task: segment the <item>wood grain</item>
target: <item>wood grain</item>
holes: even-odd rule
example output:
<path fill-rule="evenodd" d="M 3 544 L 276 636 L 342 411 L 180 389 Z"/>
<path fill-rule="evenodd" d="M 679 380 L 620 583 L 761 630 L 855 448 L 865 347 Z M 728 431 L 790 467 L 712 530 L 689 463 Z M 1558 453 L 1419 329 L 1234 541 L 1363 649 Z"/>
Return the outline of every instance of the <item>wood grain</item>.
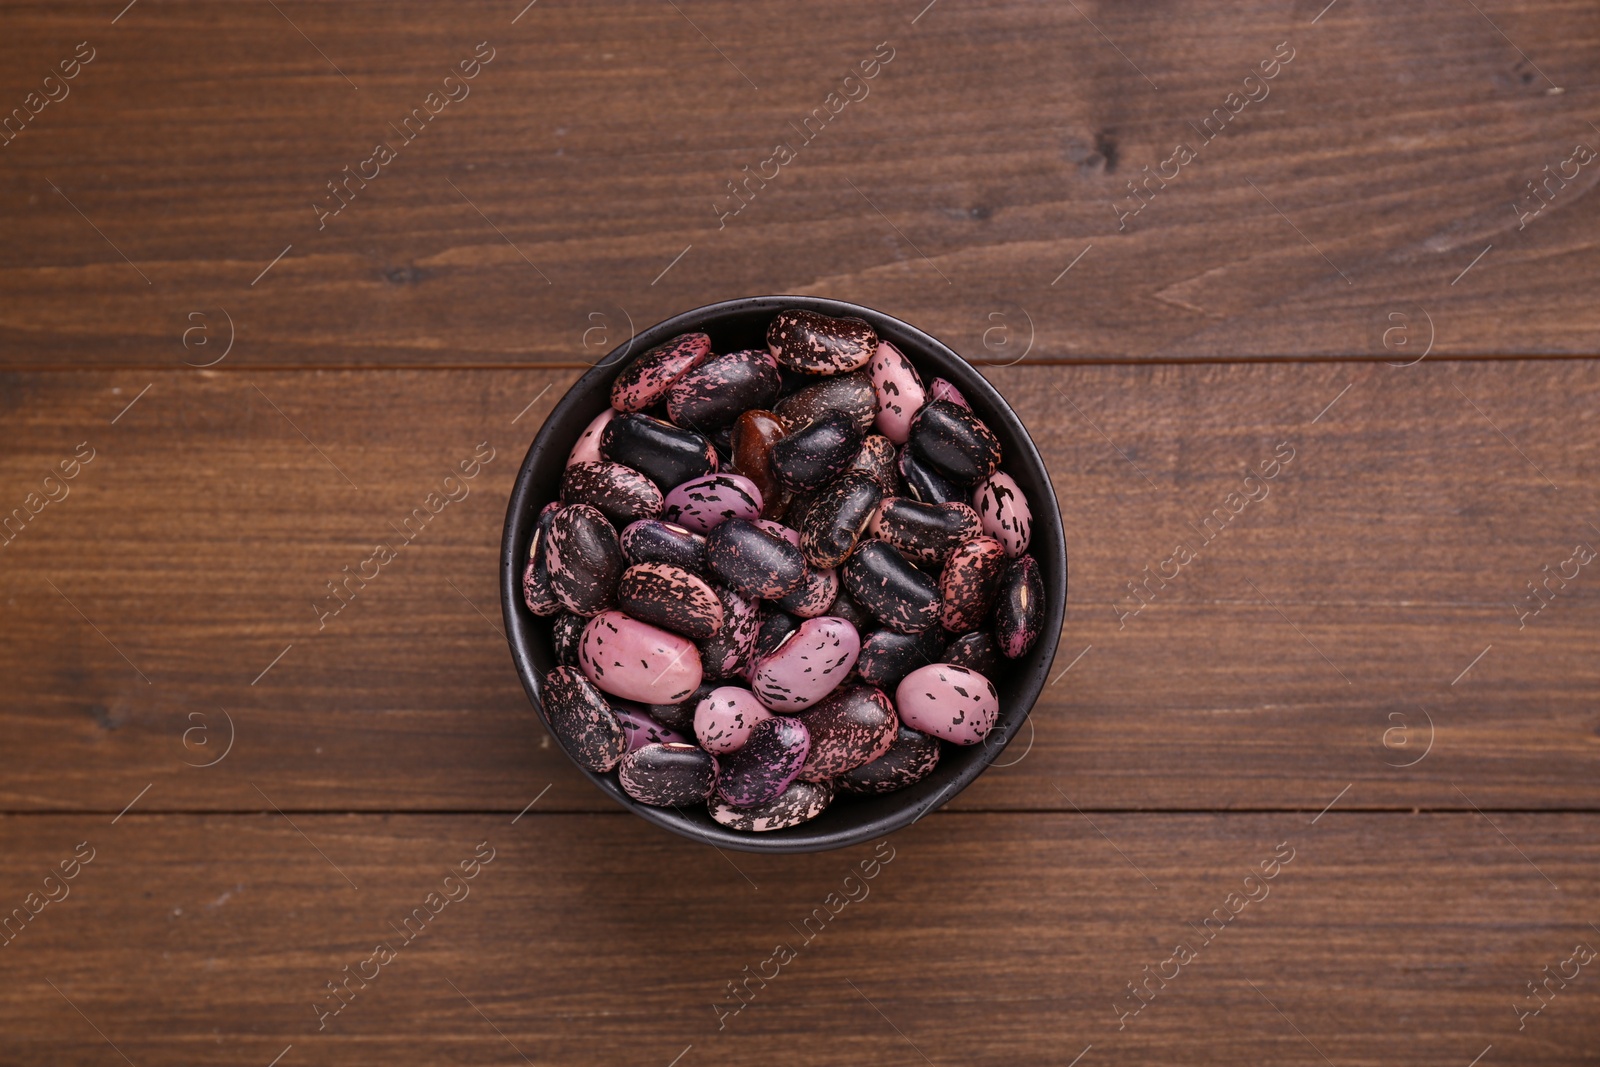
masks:
<path fill-rule="evenodd" d="M 623 816 L 314 816 L 260 816 L 9 817 L 0 821 L 0 898 L 10 907 L 81 841 L 97 850 L 62 901 L 48 905 L 4 951 L 9 993 L 0 1003 L 6 1062 L 120 1063 L 109 1042 L 139 1066 L 268 1063 L 292 1044 L 283 1064 L 496 1063 L 679 1063 L 1067 1064 L 1092 1044 L 1082 1063 L 1317 1063 L 1390 1065 L 1468 1063 L 1491 1043 L 1495 1063 L 1561 1065 L 1591 1062 L 1600 985 L 1586 967 L 1519 1034 L 1513 1006 L 1580 942 L 1593 946 L 1600 855 L 1595 815 L 1495 815 L 1504 839 L 1477 814 L 1358 814 L 1334 810 L 1312 825 L 1305 814 L 1206 815 L 1046 814 L 934 815 L 880 845 L 806 856 L 722 856 Z M 395 928 L 482 842 L 494 855 L 408 945 Z M 397 945 L 395 957 L 319 1032 L 314 1003 L 382 941 Z M 1197 956 L 1118 1029 L 1129 982 L 1144 982 L 1182 940 Z M 773 979 L 717 1030 L 728 983 L 763 970 Z M 1257 898 L 1205 943 L 1192 927 L 1245 891 Z M 1243 881 L 1276 855 L 1289 858 L 1268 881 Z M 767 961 L 781 942 L 797 954 L 781 971 Z"/>
<path fill-rule="evenodd" d="M 1442 355 L 1590 354 L 1599 324 L 1584 281 L 1596 273 L 1594 167 L 1581 168 L 1525 226 L 1513 202 L 1579 144 L 1600 145 L 1591 121 L 1600 15 L 1579 0 L 1531 0 L 1475 6 L 1251 3 L 1208 9 L 1164 5 L 908 4 L 868 10 L 836 0 L 789 11 L 718 2 L 590 4 L 545 0 L 532 9 L 499 0 L 449 5 L 139 3 L 114 22 L 101 5 L 11 4 L 0 52 L 0 101 L 15 107 L 80 40 L 97 50 L 62 99 L 1 149 L 0 190 L 11 237 L 0 251 L 0 359 L 13 366 L 204 362 L 181 345 L 193 311 L 237 324 L 236 363 L 291 365 L 582 363 L 626 334 L 686 308 L 749 293 L 810 292 L 863 302 L 919 324 L 974 358 L 1009 361 L 1024 329 L 1038 358 L 1110 360 L 1305 356 L 1382 359 L 1398 313 Z M 496 54 L 470 87 L 329 221 L 311 206 L 353 168 L 483 40 Z M 893 60 L 807 144 L 794 129 L 885 41 Z M 1282 44 L 1293 59 L 1208 142 L 1195 131 Z M 1198 155 L 1124 227 L 1114 206 L 1189 141 Z M 731 219 L 728 186 L 792 139 L 797 155 Z"/>
<path fill-rule="evenodd" d="M 1570 162 L 1599 144 L 1600 13 L 1580 0 L 1478 0 L 1465 4 L 1276 3 L 752 5 L 713 0 L 278 3 L 9 3 L 0 28 L 0 457 L 0 725 L 1 1064 L 969 1064 L 1246 1063 L 1555 1065 L 1591 1063 L 1600 1045 L 1592 965 L 1517 1029 L 1532 983 L 1599 938 L 1597 576 L 1586 565 L 1533 613 L 1529 586 L 1600 538 L 1597 162 Z M 853 299 L 918 324 L 988 369 L 1047 457 L 1072 553 L 1069 605 L 1052 684 L 998 763 L 953 801 L 881 846 L 895 858 L 720 1030 L 729 986 L 818 923 L 873 847 L 798 857 L 719 856 L 611 808 L 542 734 L 506 654 L 495 577 L 504 500 L 529 439 L 580 370 L 647 325 L 701 303 L 775 291 Z M 495 861 L 320 1032 L 315 1003 L 486 840 Z M 1278 847 L 1295 855 L 1259 900 L 1131 1017 L 1131 991 Z M 354 600 L 330 614 L 325 585 L 397 537 L 409 543 Z M 476 449 L 495 458 L 417 535 L 400 525 Z M 399 147 L 377 175 L 314 207 L 382 141 Z M 62 900 L 44 878 L 82 842 L 95 851 Z M 461 99 L 443 78 L 476 51 L 486 58 Z M 794 160 L 729 197 L 785 141 Z M 394 128 L 417 107 L 439 111 L 413 139 Z M 877 52 L 881 68 L 854 90 L 843 77 Z M 1276 453 L 1277 478 L 1243 481 Z"/>
<path fill-rule="evenodd" d="M 1594 428 L 1600 369 L 1594 362 L 1450 363 L 1428 360 L 1412 368 L 1257 365 L 995 368 L 990 375 L 1033 430 L 1054 478 L 1070 551 L 1069 610 L 1051 685 L 1012 751 L 955 802 L 965 808 L 1317 809 L 1346 783 L 1353 807 L 1594 809 L 1598 677 L 1591 642 L 1600 611 L 1588 567 L 1522 628 L 1513 602 L 1596 534 L 1600 458 Z M 527 441 L 574 372 L 249 372 L 12 374 L 3 390 L 26 441 L 0 462 L 0 486 L 13 506 L 84 439 L 99 450 L 64 500 L 47 506 L 5 549 L 1 582 L 14 639 L 0 654 L 8 685 L 0 709 L 12 732 L 0 756 L 0 801 L 7 810 L 118 810 L 149 783 L 154 810 L 267 810 L 258 787 L 286 810 L 519 810 L 549 785 L 544 808 L 606 811 L 607 804 L 549 743 L 521 691 L 501 634 L 495 573 L 503 504 Z M 359 564 L 482 441 L 496 450 L 464 501 L 450 505 L 339 615 L 319 620 L 327 582 Z M 1193 529 L 1285 441 L 1295 457 L 1208 546 Z M 1181 540 L 1200 553 L 1135 616 L 1129 586 L 1157 570 Z M 213 769 L 226 741 L 231 718 L 238 743 Z"/>

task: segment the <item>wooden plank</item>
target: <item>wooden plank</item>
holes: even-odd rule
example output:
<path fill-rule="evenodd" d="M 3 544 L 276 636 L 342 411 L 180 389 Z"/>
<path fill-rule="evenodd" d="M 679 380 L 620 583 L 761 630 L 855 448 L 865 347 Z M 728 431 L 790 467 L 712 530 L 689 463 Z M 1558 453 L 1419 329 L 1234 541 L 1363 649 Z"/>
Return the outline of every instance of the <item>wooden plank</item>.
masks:
<path fill-rule="evenodd" d="M 1273 365 L 1030 367 L 991 371 L 1047 455 L 1067 526 L 1071 563 L 1068 620 L 1050 687 L 1015 749 L 955 802 L 963 808 L 1317 808 L 1347 783 L 1351 807 L 1593 809 L 1598 669 L 1591 644 L 1600 611 L 1588 567 L 1522 628 L 1512 601 L 1597 534 L 1600 461 L 1594 430 L 1600 368 L 1595 362 L 1451 363 L 1428 360 L 1412 368 Z M 14 507 L 84 440 L 98 451 L 70 488 L 0 550 L 0 588 L 8 613 L 0 713 L 10 729 L 0 755 L 0 809 L 118 811 L 148 785 L 145 810 L 520 810 L 549 786 L 540 810 L 605 810 L 607 805 L 544 737 L 513 672 L 499 629 L 495 574 L 504 500 L 527 442 L 574 372 L 97 372 L 7 375 L 0 391 L 17 434 L 0 463 L 5 507 Z M 481 441 L 496 450 L 461 502 L 449 504 L 381 576 L 319 630 L 325 583 L 358 566 Z M 1208 545 L 1192 529 L 1286 441 L 1295 456 Z M 1179 539 L 1200 553 L 1135 616 L 1126 586 L 1171 557 Z"/>
<path fill-rule="evenodd" d="M 1580 970 L 1519 1033 L 1515 1007 L 1581 943 L 1595 947 L 1600 858 L 1594 814 L 1447 814 L 1357 814 L 1334 810 L 1313 824 L 1305 814 L 1197 815 L 1109 814 L 937 814 L 879 844 L 808 856 L 722 856 L 622 816 L 335 816 L 227 816 L 9 817 L 0 820 L 0 901 L 18 905 L 82 841 L 95 857 L 5 948 L 9 994 L 0 1003 L 0 1024 L 15 1062 L 177 1064 L 306 1064 L 592 1062 L 657 1064 L 1014 1063 L 1297 1063 L 1466 1065 L 1492 1045 L 1495 1064 L 1587 1064 L 1600 1037 L 1593 964 Z M 344 981 L 346 965 L 374 976 L 334 1016 L 327 981 Z M 494 857 L 470 881 L 444 882 L 447 871 L 479 854 Z M 727 985 L 764 970 L 735 1015 Z M 429 920 L 406 941 L 399 924 L 418 907 Z M 383 941 L 395 954 L 384 966 L 362 965 Z M 1128 984 L 1151 982 L 1138 1015 Z M 1183 967 L 1168 961 L 1180 942 L 1195 954 Z M 795 954 L 782 968 L 770 962 L 779 943 Z"/>
<path fill-rule="evenodd" d="M 1585 78 L 1600 59 L 1600 20 L 1579 0 L 1505 0 L 1485 5 L 1241 4 L 1159 12 L 1110 4 L 899 5 L 870 12 L 840 1 L 770 12 L 723 0 L 675 8 L 643 0 L 601 5 L 546 0 L 534 7 L 488 1 L 456 4 L 231 5 L 140 3 L 114 19 L 91 4 L 11 4 L 0 52 L 0 102 L 15 108 L 84 40 L 96 58 L 5 147 L 0 186 L 10 238 L 0 250 L 0 359 L 13 367 L 67 364 L 173 365 L 214 359 L 227 313 L 238 336 L 235 364 L 581 364 L 623 335 L 689 307 L 752 292 L 809 292 L 866 302 L 925 327 L 973 357 L 1008 362 L 1029 338 L 1036 359 L 1177 359 L 1308 354 L 1393 359 L 1399 324 L 1442 354 L 1592 353 L 1599 319 L 1582 281 L 1596 273 L 1592 192 L 1599 168 L 1569 162 L 1537 215 L 1525 184 L 1600 142 L 1589 122 Z M 485 40 L 495 58 L 410 144 L 394 127 Z M 397 154 L 330 219 L 312 205 L 384 140 Z M 781 141 L 796 152 L 733 218 L 728 183 L 760 170 Z M 857 95 L 808 143 L 796 128 L 841 87 Z M 1196 155 L 1144 188 L 1149 204 L 1130 220 L 1130 184 L 1161 172 L 1181 142 Z M 1243 104 L 1244 77 L 1277 55 L 1294 57 Z M 892 59 L 860 88 L 842 81 L 880 46 Z"/>

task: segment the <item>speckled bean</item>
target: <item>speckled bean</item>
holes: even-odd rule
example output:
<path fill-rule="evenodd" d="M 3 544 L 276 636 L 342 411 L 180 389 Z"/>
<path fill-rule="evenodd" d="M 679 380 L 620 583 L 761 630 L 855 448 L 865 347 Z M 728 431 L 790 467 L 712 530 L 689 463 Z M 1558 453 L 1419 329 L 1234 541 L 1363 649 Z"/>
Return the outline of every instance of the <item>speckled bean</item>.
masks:
<path fill-rule="evenodd" d="M 629 617 L 618 611 L 606 611 L 597 615 L 586 625 L 580 647 L 580 664 L 585 675 L 606 693 L 647 704 L 671 703 L 685 699 L 702 681 L 702 669 L 698 650 L 691 640 Z"/>
<path fill-rule="evenodd" d="M 911 672 L 899 684 L 896 690 L 895 705 L 902 721 L 914 729 L 957 744 L 969 745 L 981 742 L 994 725 L 999 713 L 998 695 L 989 679 L 966 668 L 948 664 L 933 664 Z"/>
<path fill-rule="evenodd" d="M 860 639 L 855 627 L 843 619 L 825 616 L 806 620 L 773 651 L 758 661 L 752 673 L 752 688 L 763 704 L 779 712 L 792 712 L 811 707 L 830 693 L 852 670 L 860 652 Z"/>

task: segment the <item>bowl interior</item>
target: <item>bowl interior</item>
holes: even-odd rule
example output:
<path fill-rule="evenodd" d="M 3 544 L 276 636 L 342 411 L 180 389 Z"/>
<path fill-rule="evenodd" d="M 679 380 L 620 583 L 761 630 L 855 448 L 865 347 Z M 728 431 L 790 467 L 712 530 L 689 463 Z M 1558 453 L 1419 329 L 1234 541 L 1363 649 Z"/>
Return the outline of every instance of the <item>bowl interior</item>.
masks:
<path fill-rule="evenodd" d="M 1040 564 L 1046 592 L 1046 619 L 1038 642 L 1023 658 L 1005 662 L 993 680 L 1000 699 L 1000 719 L 984 743 L 964 748 L 944 743 L 940 764 L 929 776 L 905 790 L 874 797 L 840 797 L 817 819 L 788 829 L 757 834 L 735 832 L 713 821 L 705 810 L 666 809 L 639 804 L 623 792 L 612 776 L 583 771 L 609 796 L 642 817 L 692 839 L 742 851 L 801 852 L 841 847 L 878 837 L 910 823 L 959 792 L 995 758 L 1021 726 L 1048 678 L 1064 615 L 1067 581 L 1067 559 L 1058 504 L 1042 459 L 1014 411 L 976 370 L 947 346 L 900 320 L 864 307 L 818 297 L 776 296 L 733 300 L 689 311 L 645 330 L 585 373 L 553 410 L 531 445 L 510 498 L 502 547 L 502 603 L 512 653 L 525 688 L 542 716 L 541 679 L 555 665 L 548 620 L 531 615 L 522 600 L 521 581 L 537 511 L 556 496 L 568 453 L 585 426 L 608 406 L 611 383 L 628 360 L 686 331 L 708 333 L 715 352 L 764 347 L 767 325 L 784 308 L 803 308 L 834 316 L 850 315 L 864 319 L 912 360 L 926 382 L 941 376 L 955 384 L 1002 442 L 1002 468 L 1016 480 L 1030 502 L 1034 526 L 1030 552 Z"/>

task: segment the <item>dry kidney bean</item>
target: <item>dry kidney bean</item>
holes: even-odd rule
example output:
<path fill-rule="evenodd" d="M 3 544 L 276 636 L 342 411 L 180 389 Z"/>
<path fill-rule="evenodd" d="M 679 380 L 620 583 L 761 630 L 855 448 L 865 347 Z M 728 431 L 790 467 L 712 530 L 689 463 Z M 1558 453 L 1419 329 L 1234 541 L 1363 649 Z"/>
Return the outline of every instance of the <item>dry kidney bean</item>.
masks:
<path fill-rule="evenodd" d="M 718 457 L 709 440 L 699 434 L 645 414 L 624 414 L 610 421 L 601 433 L 600 452 L 603 459 L 622 464 L 645 475 L 663 492 L 687 481 L 715 472 L 718 467 Z"/>
<path fill-rule="evenodd" d="M 555 667 L 545 675 L 540 702 L 551 731 L 578 763 L 596 772 L 615 770 L 623 792 L 640 803 L 675 807 L 702 804 L 717 823 L 746 833 L 780 830 L 819 816 L 839 793 L 873 795 L 907 787 L 936 770 L 943 744 L 976 745 L 999 718 L 999 698 L 990 679 L 1036 644 L 1044 622 L 1043 575 L 1029 551 L 1033 523 L 1028 499 L 1001 464 L 1001 443 L 956 386 L 941 377 L 924 384 L 915 362 L 862 321 L 791 309 L 773 318 L 765 348 L 717 353 L 708 334 L 685 334 L 645 352 L 617 371 L 609 406 L 587 425 L 568 457 L 559 496 L 537 516 L 523 576 L 523 599 L 531 613 L 550 616 Z"/>
<path fill-rule="evenodd" d="M 740 415 L 733 425 L 730 436 L 731 470 L 749 479 L 759 490 L 763 502 L 760 512 L 763 518 L 781 518 L 789 506 L 789 492 L 781 486 L 770 465 L 773 446 L 784 437 L 785 431 L 782 423 L 774 413 L 760 410 L 749 410 Z"/>
<path fill-rule="evenodd" d="M 762 703 L 777 711 L 797 711 L 811 707 L 830 693 L 852 670 L 860 652 L 860 638 L 853 625 L 842 619 L 822 617 L 807 620 L 781 641 L 775 649 L 756 662 L 751 677 L 753 691 Z"/>
<path fill-rule="evenodd" d="M 732 519 L 715 527 L 707 534 L 706 551 L 708 568 L 717 578 L 748 597 L 777 600 L 796 588 L 805 578 L 806 563 L 799 549 L 784 538 L 744 519 Z"/>
<path fill-rule="evenodd" d="M 920 668 L 907 675 L 897 686 L 895 704 L 902 721 L 912 728 L 961 745 L 977 744 L 986 736 L 998 717 L 998 697 L 992 683 L 981 674 L 964 667 L 939 663 Z"/>
<path fill-rule="evenodd" d="M 836 318 L 805 310 L 779 312 L 769 328 L 767 338 L 770 352 L 785 368 L 809 374 L 830 375 L 859 369 L 869 361 L 877 346 L 878 339 L 872 327 L 863 320 L 849 317 Z"/>
<path fill-rule="evenodd" d="M 647 704 L 669 703 L 685 699 L 702 681 L 702 671 L 697 648 L 688 639 L 632 618 L 618 611 L 605 611 L 597 615 L 586 625 L 580 647 L 580 665 L 585 675 L 601 689 L 613 695 Z"/>
<path fill-rule="evenodd" d="M 938 624 L 940 606 L 938 586 L 934 579 L 908 562 L 900 552 L 886 542 L 874 539 L 862 542 L 842 565 L 841 578 L 854 600 L 887 627 L 900 633 L 918 633 Z"/>
<path fill-rule="evenodd" d="M 940 756 L 940 746 L 938 740 L 901 724 L 889 749 L 878 758 L 844 773 L 838 780 L 840 789 L 853 794 L 874 795 L 900 790 L 924 778 L 937 766 Z"/>
<path fill-rule="evenodd" d="M 619 783 L 629 796 L 642 803 L 659 806 L 680 806 L 704 801 L 711 793 L 719 772 L 718 762 L 711 754 L 691 744 L 670 742 L 646 745 L 627 754 L 622 760 L 618 769 Z"/>
<path fill-rule="evenodd" d="M 638 619 L 694 639 L 704 639 L 715 635 L 722 627 L 724 614 L 721 602 L 710 583 L 693 573 L 671 564 L 659 563 L 645 563 L 632 565 L 623 574 L 617 589 L 616 604 L 622 611 Z"/>
<path fill-rule="evenodd" d="M 984 423 L 969 409 L 949 401 L 935 400 L 925 405 L 912 420 L 908 444 L 913 453 L 930 463 L 952 481 L 962 485 L 971 485 L 989 477 L 1000 463 L 1001 455 L 1000 442 Z"/>
<path fill-rule="evenodd" d="M 693 727 L 695 736 L 701 746 L 709 752 L 720 755 L 727 755 L 743 747 L 755 725 L 773 715 L 748 689 L 736 686 L 725 686 L 713 690 L 700 701 L 695 709 Z"/>
<path fill-rule="evenodd" d="M 694 572 L 702 571 L 705 563 L 704 537 L 675 524 L 659 520 L 639 520 L 628 525 L 621 532 L 620 543 L 627 561 L 632 564 L 651 562 L 669 563 Z"/>
<path fill-rule="evenodd" d="M 772 800 L 750 806 L 736 807 L 715 796 L 708 801 L 709 813 L 716 822 L 733 829 L 748 832 L 763 832 L 787 828 L 813 819 L 826 809 L 833 797 L 835 790 L 831 783 L 819 784 L 796 780 Z"/>
<path fill-rule="evenodd" d="M 619 525 L 624 525 L 638 519 L 651 518 L 659 514 L 663 506 L 662 492 L 649 478 L 634 469 L 615 462 L 601 461 L 579 463 L 568 466 L 563 475 L 561 487 L 561 503 L 566 504 L 588 504 L 600 510 L 606 518 Z"/>
<path fill-rule="evenodd" d="M 1022 656 L 1036 641 L 1042 628 L 1044 616 L 1044 592 L 1042 576 L 1035 559 L 1024 554 L 1010 563 L 1001 582 L 999 603 L 996 608 L 996 638 L 1001 654 L 1013 659 Z"/>
<path fill-rule="evenodd" d="M 746 807 L 764 803 L 777 797 L 798 775 L 809 753 L 810 746 L 809 731 L 798 718 L 775 716 L 756 723 L 743 745 L 724 760 L 716 784 L 717 793 L 731 805 Z"/>
<path fill-rule="evenodd" d="M 766 351 L 748 350 L 709 357 L 673 382 L 667 396 L 667 410 L 672 421 L 683 427 L 700 430 L 714 430 L 733 423 L 745 410 L 765 408 L 777 397 L 781 382 L 776 362 Z"/>
<path fill-rule="evenodd" d="M 610 606 L 624 567 L 624 560 L 618 535 L 603 513 L 586 503 L 561 508 L 552 518 L 547 541 L 547 557 L 550 589 L 558 601 L 569 610 L 579 615 L 592 616 Z"/>
<path fill-rule="evenodd" d="M 953 501 L 942 504 L 926 504 L 904 497 L 889 497 L 882 501 L 868 532 L 892 545 L 904 555 L 917 562 L 934 563 L 944 561 L 960 544 L 980 534 L 981 524 L 975 511 L 965 503 Z"/>
<path fill-rule="evenodd" d="M 799 775 L 801 779 L 817 782 L 827 781 L 883 755 L 892 744 L 899 724 L 894 705 L 884 693 L 872 686 L 854 686 L 836 692 L 826 700 L 807 711 L 802 717 L 810 736 L 810 751 Z"/>
<path fill-rule="evenodd" d="M 974 631 L 951 640 L 940 655 L 936 657 L 936 661 L 962 666 L 989 677 L 993 676 L 1000 663 L 999 651 L 992 635 L 986 632 Z"/>
<path fill-rule="evenodd" d="M 877 401 L 876 425 L 881 434 L 895 444 L 906 444 L 912 419 L 926 401 L 927 396 L 918 373 L 909 360 L 891 343 L 884 341 L 879 344 L 870 365 L 872 381 Z"/>
<path fill-rule="evenodd" d="M 610 771 L 621 760 L 626 750 L 626 738 L 623 726 L 602 695 L 582 672 L 569 667 L 556 667 L 545 676 L 542 692 L 545 717 L 551 729 L 566 750 L 585 768 L 598 772 Z"/>
<path fill-rule="evenodd" d="M 711 350 L 711 340 L 704 332 L 679 336 L 649 350 L 626 365 L 613 383 L 611 394 L 612 408 L 617 412 L 625 413 L 642 411 L 659 403 L 678 379 L 705 360 Z"/>
<path fill-rule="evenodd" d="M 872 376 L 864 370 L 856 373 L 829 377 L 800 389 L 776 405 L 774 412 L 782 421 L 787 432 L 795 433 L 827 418 L 842 416 L 849 420 L 858 433 L 865 435 L 873 425 L 878 409 Z"/>
<path fill-rule="evenodd" d="M 857 671 L 864 680 L 887 691 L 893 689 L 905 675 L 918 668 L 939 661 L 945 635 L 938 627 L 931 627 L 921 633 L 915 634 L 898 633 L 892 630 L 877 630 L 864 639 L 857 663 Z"/>
<path fill-rule="evenodd" d="M 821 488 L 850 465 L 860 451 L 863 436 L 846 415 L 838 414 L 816 421 L 805 427 L 792 431 L 773 445 L 770 455 L 771 469 L 781 484 L 792 492 L 807 492 Z"/>
<path fill-rule="evenodd" d="M 562 609 L 562 605 L 550 588 L 548 569 L 548 536 L 555 512 L 559 510 L 559 504 L 553 501 L 540 512 L 530 544 L 529 559 L 523 575 L 523 592 L 525 604 L 533 614 L 543 616 L 554 615 Z"/>
<path fill-rule="evenodd" d="M 665 497 L 663 517 L 670 522 L 682 525 L 695 532 L 703 533 L 733 518 L 754 519 L 760 516 L 763 501 L 761 492 L 749 478 L 735 474 L 715 474 L 695 479 L 674 487 Z"/>
<path fill-rule="evenodd" d="M 897 468 L 910 495 L 921 503 L 940 504 L 965 498 L 962 490 L 931 464 L 915 455 L 909 445 L 900 449 L 897 461 Z"/>
<path fill-rule="evenodd" d="M 882 487 L 870 476 L 854 472 L 846 472 L 816 496 L 798 520 L 801 537 L 800 547 L 807 561 L 816 567 L 837 567 L 854 551 L 861 535 L 874 516 L 883 495 Z"/>

